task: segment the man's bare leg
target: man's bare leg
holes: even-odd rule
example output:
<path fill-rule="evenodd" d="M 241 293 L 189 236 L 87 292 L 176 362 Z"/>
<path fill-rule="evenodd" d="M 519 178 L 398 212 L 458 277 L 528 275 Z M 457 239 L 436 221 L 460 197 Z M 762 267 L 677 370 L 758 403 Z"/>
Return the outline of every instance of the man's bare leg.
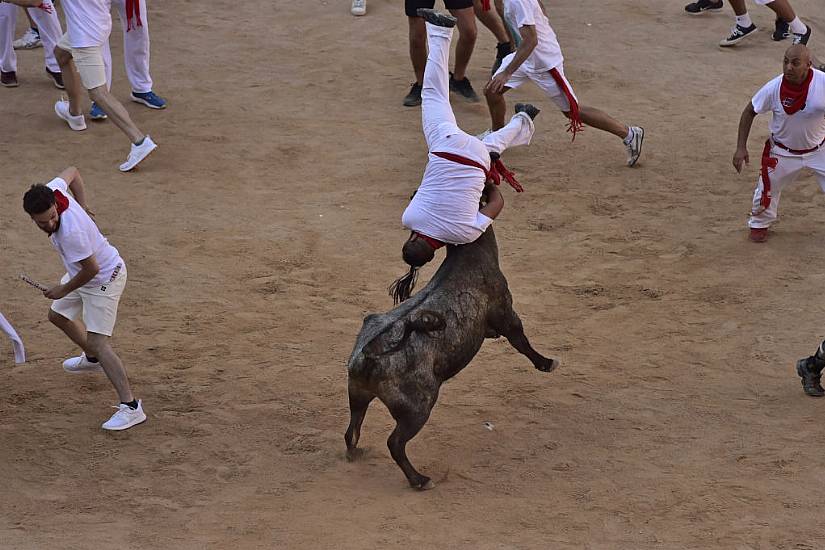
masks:
<path fill-rule="evenodd" d="M 48 315 L 48 320 L 66 334 L 66 336 L 86 353 L 86 357 L 96 357 L 92 349 L 87 343 L 87 334 L 84 326 L 80 323 L 67 318 L 50 309 Z"/>
<path fill-rule="evenodd" d="M 473 8 L 462 8 L 464 9 L 449 10 L 452 15 L 457 18 L 457 26 L 459 33 L 459 37 L 456 45 L 455 64 L 453 74 L 455 80 L 460 81 L 464 79 L 466 75 L 466 70 L 469 64 L 477 38 L 477 29 L 475 15 Z"/>
<path fill-rule="evenodd" d="M 493 33 L 498 43 L 510 43 L 512 39 L 506 27 L 496 11 L 492 9 L 488 11 L 484 11 L 482 5 L 482 0 L 474 0 L 474 12 L 479 21 L 488 29 Z"/>
<path fill-rule="evenodd" d="M 62 72 L 65 89 L 69 100 L 69 113 L 76 116 L 83 114 L 81 104 L 84 89 L 81 82 L 79 74 L 73 61 L 71 53 L 56 46 L 54 50 L 55 57 Z"/>
<path fill-rule="evenodd" d="M 494 93 L 489 91 L 485 91 L 485 96 L 487 100 L 489 110 L 491 119 L 491 128 L 493 132 L 503 127 L 505 123 L 506 111 L 506 101 L 504 98 L 504 93 L 511 88 L 505 87 L 502 93 Z"/>
<path fill-rule="evenodd" d="M 423 78 L 427 59 L 427 39 L 425 23 L 422 17 L 408 17 L 409 29 L 409 44 L 410 58 L 412 63 L 416 81 L 420 86 L 423 82 Z"/>
<path fill-rule="evenodd" d="M 108 336 L 90 332 L 87 335 L 88 345 L 94 352 L 107 376 L 117 392 L 120 402 L 127 403 L 134 401 L 134 396 L 131 390 L 126 371 L 119 357 L 111 347 Z"/>
<path fill-rule="evenodd" d="M 614 134 L 624 140 L 627 136 L 629 132 L 629 127 L 621 123 L 602 111 L 598 109 L 582 105 L 579 105 L 579 112 L 581 121 L 586 125 Z M 564 112 L 565 116 L 570 117 L 570 112 Z"/>
<path fill-rule="evenodd" d="M 137 144 L 141 142 L 145 136 L 137 127 L 133 122 L 125 108 L 111 93 L 105 84 L 89 91 L 90 98 L 101 107 L 105 113 L 109 116 L 116 126 L 122 130 L 133 144 Z"/>

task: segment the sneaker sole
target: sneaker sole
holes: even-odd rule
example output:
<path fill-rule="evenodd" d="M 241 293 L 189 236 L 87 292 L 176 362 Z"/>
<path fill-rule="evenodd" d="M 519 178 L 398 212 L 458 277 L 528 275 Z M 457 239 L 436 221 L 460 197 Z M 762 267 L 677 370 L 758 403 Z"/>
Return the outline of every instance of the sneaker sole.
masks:
<path fill-rule="evenodd" d="M 130 96 L 132 101 L 136 103 L 142 104 L 147 107 L 153 109 L 158 110 L 162 110 L 166 108 L 166 103 L 162 106 L 156 106 L 143 99 L 134 96 Z"/>
<path fill-rule="evenodd" d="M 105 430 L 112 431 L 120 431 L 128 429 L 144 422 L 148 419 L 144 412 L 143 417 L 138 419 L 123 426 L 113 427 L 106 427 L 102 425 L 101 428 Z"/>
<path fill-rule="evenodd" d="M 153 151 L 157 149 L 157 144 L 155 144 L 146 154 L 133 164 L 125 169 L 122 164 L 118 169 L 122 172 L 128 172 L 134 169 L 150 155 Z"/>
<path fill-rule="evenodd" d="M 686 13 L 693 16 L 697 16 L 710 12 L 718 12 L 723 10 L 724 8 L 722 7 L 720 8 L 711 8 L 703 10 L 696 12 L 691 12 L 686 10 Z"/>
<path fill-rule="evenodd" d="M 0 83 L 3 87 L 11 88 L 18 87 L 19 87 L 19 82 L 15 82 L 13 83 Z"/>
<path fill-rule="evenodd" d="M 89 117 L 90 119 L 97 122 L 104 121 L 108 119 L 108 115 L 104 114 L 100 115 L 92 115 L 90 112 Z"/>
<path fill-rule="evenodd" d="M 63 368 L 66 373 L 73 374 L 98 373 L 103 373 L 103 370 L 101 366 L 95 367 L 91 367 L 80 369 L 70 369 L 64 366 Z"/>
<path fill-rule="evenodd" d="M 362 16 L 366 15 L 366 10 L 351 9 L 351 14 L 355 16 Z"/>

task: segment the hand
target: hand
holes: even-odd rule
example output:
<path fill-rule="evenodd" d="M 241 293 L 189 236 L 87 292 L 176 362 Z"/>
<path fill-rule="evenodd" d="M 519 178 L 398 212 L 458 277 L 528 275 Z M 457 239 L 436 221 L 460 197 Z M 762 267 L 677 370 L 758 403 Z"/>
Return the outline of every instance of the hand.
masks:
<path fill-rule="evenodd" d="M 505 87 L 510 77 L 505 71 L 500 73 L 494 77 L 489 81 L 485 87 L 485 91 L 490 91 L 488 92 L 499 94 L 503 93 Z"/>
<path fill-rule="evenodd" d="M 732 163 L 737 172 L 737 173 L 741 173 L 744 164 L 749 164 L 749 155 L 747 149 L 743 148 L 738 148 L 733 156 Z"/>
<path fill-rule="evenodd" d="M 58 300 L 66 296 L 68 293 L 65 289 L 65 285 L 60 284 L 43 292 L 44 296 L 50 299 L 54 300 Z"/>

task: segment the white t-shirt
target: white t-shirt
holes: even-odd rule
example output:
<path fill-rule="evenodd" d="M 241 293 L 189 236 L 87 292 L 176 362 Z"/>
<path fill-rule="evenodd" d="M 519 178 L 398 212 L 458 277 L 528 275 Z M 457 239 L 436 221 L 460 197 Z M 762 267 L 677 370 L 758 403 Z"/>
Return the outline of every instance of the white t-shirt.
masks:
<path fill-rule="evenodd" d="M 526 25 L 534 26 L 537 34 L 537 45 L 529 57 L 522 65 L 526 70 L 537 72 L 547 71 L 558 66 L 562 65 L 564 59 L 556 36 L 538 0 L 504 0 L 504 16 L 513 28 L 518 29 Z"/>
<path fill-rule="evenodd" d="M 479 238 L 493 220 L 479 212 L 479 204 L 486 178 L 485 173 L 478 168 L 457 163 L 431 154 L 420 186 L 402 216 L 402 224 L 409 229 L 449 244 L 468 244 Z"/>
<path fill-rule="evenodd" d="M 111 9 L 111 0 L 61 0 L 66 18 L 66 25 L 69 42 L 73 48 L 100 46 L 107 41 L 112 30 Z"/>
<path fill-rule="evenodd" d="M 57 231 L 49 236 L 51 243 L 58 252 L 71 279 L 81 270 L 80 261 L 94 255 L 100 269 L 96 277 L 87 283 L 84 287 L 95 287 L 109 282 L 117 268 L 118 273 L 125 264 L 116 248 L 109 244 L 107 240 L 100 232 L 94 222 L 68 192 L 67 183 L 61 178 L 56 178 L 47 184 L 50 189 L 59 191 L 68 198 L 69 207 L 60 214 L 60 223 Z"/>
<path fill-rule="evenodd" d="M 780 98 L 781 75 L 773 79 L 757 92 L 752 101 L 753 110 L 758 114 L 772 112 L 772 118 L 769 128 L 775 140 L 792 149 L 803 150 L 817 147 L 825 138 L 825 73 L 814 70 L 808 93 L 805 108 L 789 116 L 783 109 Z"/>

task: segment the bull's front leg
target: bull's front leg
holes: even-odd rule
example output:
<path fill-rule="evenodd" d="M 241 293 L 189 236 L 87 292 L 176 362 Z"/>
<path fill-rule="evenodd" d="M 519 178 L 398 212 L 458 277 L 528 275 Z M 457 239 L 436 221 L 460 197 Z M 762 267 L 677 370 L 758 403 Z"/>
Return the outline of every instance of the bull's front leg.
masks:
<path fill-rule="evenodd" d="M 505 311 L 499 312 L 496 319 L 492 320 L 490 324 L 492 329 L 497 332 L 506 337 L 510 344 L 518 351 L 529 359 L 533 364 L 535 368 L 543 372 L 551 372 L 561 364 L 558 359 L 545 357 L 538 353 L 531 345 L 524 332 L 522 323 L 519 317 L 513 309 L 511 305 L 507 302 Z"/>

